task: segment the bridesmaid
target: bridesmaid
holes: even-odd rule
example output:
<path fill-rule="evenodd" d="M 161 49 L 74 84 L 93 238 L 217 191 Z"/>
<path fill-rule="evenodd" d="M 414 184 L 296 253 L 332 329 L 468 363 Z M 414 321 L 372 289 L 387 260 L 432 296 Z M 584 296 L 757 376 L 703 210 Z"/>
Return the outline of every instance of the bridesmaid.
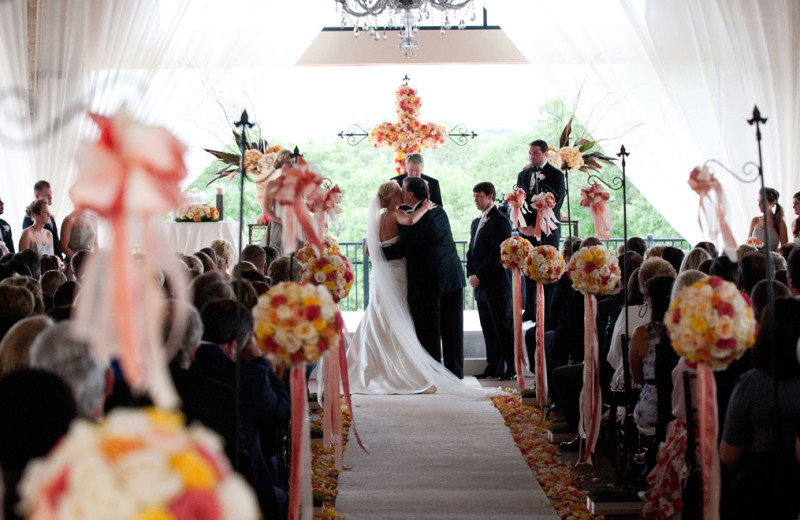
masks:
<path fill-rule="evenodd" d="M 771 250 L 776 252 L 780 245 L 788 243 L 787 232 L 787 227 L 785 222 L 783 209 L 778 201 L 779 197 L 779 192 L 773 188 L 766 188 L 767 201 L 767 221 L 765 224 L 763 216 L 757 216 L 752 219 L 747 237 L 756 237 L 762 244 L 766 244 L 766 236 L 769 236 Z M 758 206 L 760 210 L 762 206 L 762 196 L 759 192 L 758 201 Z"/>
<path fill-rule="evenodd" d="M 46 199 L 38 199 L 29 205 L 26 209 L 26 216 L 32 219 L 33 224 L 22 232 L 19 243 L 19 251 L 30 249 L 40 257 L 44 254 L 50 255 L 54 255 L 53 241 L 53 237 L 50 231 L 44 228 L 44 225 L 48 223 L 50 219 L 50 210 Z"/>
<path fill-rule="evenodd" d="M 79 211 L 75 210 L 64 218 L 61 228 L 61 235 L 60 242 L 61 250 L 67 258 L 68 276 L 70 273 L 69 262 L 75 253 L 80 250 L 87 250 L 91 251 L 98 248 L 97 230 L 98 224 L 96 216 L 85 210 Z"/>

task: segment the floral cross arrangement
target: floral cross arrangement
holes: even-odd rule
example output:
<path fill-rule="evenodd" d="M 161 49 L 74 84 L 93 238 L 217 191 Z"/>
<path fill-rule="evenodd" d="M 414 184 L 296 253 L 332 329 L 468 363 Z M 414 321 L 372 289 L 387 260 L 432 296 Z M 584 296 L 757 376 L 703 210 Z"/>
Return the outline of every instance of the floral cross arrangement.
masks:
<path fill-rule="evenodd" d="M 419 152 L 423 147 L 434 149 L 446 142 L 449 134 L 443 125 L 428 122 L 424 123 L 420 121 L 419 110 L 421 106 L 421 99 L 415 89 L 405 84 L 399 87 L 396 93 L 396 111 L 398 115 L 398 123 L 384 121 L 370 131 L 369 138 L 375 148 L 393 148 L 396 153 L 395 158 L 396 170 L 399 174 L 405 172 L 405 159 L 408 154 Z"/>

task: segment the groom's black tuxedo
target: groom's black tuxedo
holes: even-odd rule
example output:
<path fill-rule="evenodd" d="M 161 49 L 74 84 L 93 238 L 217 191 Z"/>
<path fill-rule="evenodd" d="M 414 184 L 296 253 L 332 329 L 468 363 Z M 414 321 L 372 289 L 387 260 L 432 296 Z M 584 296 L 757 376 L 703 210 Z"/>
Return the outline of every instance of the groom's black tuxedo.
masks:
<path fill-rule="evenodd" d="M 485 221 L 478 234 L 481 217 L 475 219 L 471 224 L 470 241 L 467 256 L 467 276 L 475 275 L 480 283 L 475 289 L 475 297 L 486 348 L 487 372 L 499 375 L 512 372 L 514 365 L 514 351 L 511 279 L 511 271 L 504 268 L 500 261 L 500 247 L 503 241 L 511 236 L 511 221 L 494 205 L 487 213 Z"/>
<path fill-rule="evenodd" d="M 545 192 L 550 192 L 554 194 L 556 202 L 553 212 L 559 224 L 550 235 L 544 235 L 541 241 L 532 241 L 535 245 L 542 244 L 551 245 L 558 248 L 560 239 L 560 221 L 561 209 L 566 193 L 564 174 L 547 161 L 539 172 L 532 166 L 527 167 L 518 174 L 517 185 L 526 192 L 526 201 L 530 206 L 533 195 Z M 538 212 L 532 211 L 524 215 L 527 224 L 534 227 Z M 529 240 L 534 237 L 526 236 Z M 536 183 L 531 183 L 534 178 Z M 544 177 L 539 179 L 540 175 Z"/>
<path fill-rule="evenodd" d="M 408 301 L 417 337 L 425 349 L 438 361 L 443 356 L 445 366 L 459 378 L 463 378 L 463 288 L 465 284 L 464 272 L 456 250 L 447 215 L 441 207 L 437 206 L 426 212 L 414 226 L 400 226 L 400 236 L 397 242 L 383 248 L 385 257 L 389 260 L 405 257 L 407 261 Z"/>

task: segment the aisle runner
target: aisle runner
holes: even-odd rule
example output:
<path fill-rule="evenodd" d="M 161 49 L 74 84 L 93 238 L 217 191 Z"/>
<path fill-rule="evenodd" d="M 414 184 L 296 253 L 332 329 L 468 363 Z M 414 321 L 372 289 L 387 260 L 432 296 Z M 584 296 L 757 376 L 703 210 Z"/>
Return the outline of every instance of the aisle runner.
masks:
<path fill-rule="evenodd" d="M 522 457 L 500 415 L 489 400 L 473 401 L 441 394 L 406 396 L 353 396 L 359 431 L 369 448 L 369 455 L 351 447 L 345 452 L 344 465 L 353 469 L 340 474 L 336 510 L 345 514 L 347 520 L 440 519 L 505 519 L 550 520 L 558 518 Z"/>

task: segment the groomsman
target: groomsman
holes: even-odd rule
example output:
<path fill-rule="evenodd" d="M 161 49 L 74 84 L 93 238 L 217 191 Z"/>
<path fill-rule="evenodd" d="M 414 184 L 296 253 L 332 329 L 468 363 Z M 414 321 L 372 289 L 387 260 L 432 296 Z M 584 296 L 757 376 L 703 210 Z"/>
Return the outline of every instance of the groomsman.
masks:
<path fill-rule="evenodd" d="M 542 239 L 533 237 L 535 223 L 539 213 L 533 210 L 523 215 L 527 225 L 520 233 L 534 245 L 546 244 L 559 248 L 560 236 L 560 221 L 561 209 L 566 193 L 564 174 L 557 168 L 550 164 L 547 160 L 548 144 L 543 140 L 534 140 L 529 145 L 529 154 L 530 164 L 518 174 L 517 185 L 525 191 L 527 204 L 531 205 L 532 196 L 546 192 L 553 193 L 556 202 L 553 211 L 557 222 L 556 229 L 546 236 L 542 231 Z M 535 314 L 535 291 L 530 289 L 534 286 L 529 280 L 526 284 L 525 320 L 532 319 Z M 549 284 L 545 289 L 547 295 L 551 290 Z"/>
<path fill-rule="evenodd" d="M 48 206 L 52 206 L 52 189 L 50 183 L 45 180 L 40 180 L 34 184 L 34 200 L 45 199 L 47 200 Z M 51 214 L 49 222 L 44 225 L 44 228 L 49 230 L 52 233 L 54 253 L 56 256 L 61 257 L 60 242 L 58 235 L 58 229 L 55 220 Z M 23 219 L 22 229 L 25 229 L 33 224 L 32 219 L 26 215 Z"/>
<path fill-rule="evenodd" d="M 514 348 L 511 282 L 511 272 L 502 266 L 500 260 L 500 247 L 502 242 L 511 236 L 511 222 L 495 205 L 496 190 L 491 182 L 480 182 L 473 189 L 473 198 L 476 207 L 482 214 L 472 222 L 467 257 L 467 267 L 468 283 L 473 287 L 486 348 L 487 367 L 477 378 L 489 378 L 498 377 L 502 380 L 506 381 L 515 379 L 514 366 Z"/>
<path fill-rule="evenodd" d="M 7 221 L 0 219 L 0 243 L 0 253 L 4 254 L 9 253 L 13 253 L 15 252 L 11 229 Z M 0 216 L 4 211 L 4 205 L 2 200 L 0 198 Z"/>
<path fill-rule="evenodd" d="M 438 181 L 434 178 L 427 175 L 423 174 L 424 166 L 424 160 L 422 155 L 418 153 L 412 153 L 407 156 L 405 162 L 405 168 L 407 173 L 396 176 L 391 179 L 398 183 L 402 187 L 405 179 L 411 177 L 421 178 L 427 182 L 430 200 L 439 207 L 443 206 L 439 185 Z"/>

